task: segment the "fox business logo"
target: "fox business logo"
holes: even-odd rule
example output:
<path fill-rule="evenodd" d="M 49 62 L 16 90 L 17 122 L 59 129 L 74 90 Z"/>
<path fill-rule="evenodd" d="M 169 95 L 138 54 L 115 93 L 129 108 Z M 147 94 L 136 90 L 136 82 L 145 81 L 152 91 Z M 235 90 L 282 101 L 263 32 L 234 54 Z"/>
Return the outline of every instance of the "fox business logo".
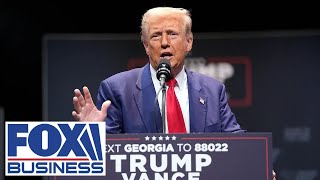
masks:
<path fill-rule="evenodd" d="M 70 175 L 75 176 L 105 176 L 105 147 L 106 141 L 105 126 L 105 122 L 6 122 L 6 138 L 5 142 L 6 173 L 7 176 L 23 176 L 27 175 L 32 176 L 66 176 Z"/>

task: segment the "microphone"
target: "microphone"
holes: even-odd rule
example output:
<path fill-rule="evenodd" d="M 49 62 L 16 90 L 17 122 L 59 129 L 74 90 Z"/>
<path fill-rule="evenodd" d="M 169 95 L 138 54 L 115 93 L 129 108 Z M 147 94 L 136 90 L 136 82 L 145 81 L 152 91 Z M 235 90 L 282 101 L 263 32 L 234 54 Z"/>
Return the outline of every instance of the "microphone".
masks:
<path fill-rule="evenodd" d="M 169 80 L 171 77 L 171 65 L 169 60 L 165 58 L 164 58 L 160 60 L 157 68 L 156 74 L 157 78 L 160 82 L 160 85 L 163 89 L 165 86 L 165 82 Z"/>
<path fill-rule="evenodd" d="M 162 125 L 163 133 L 166 134 L 166 117 L 166 89 L 165 82 L 169 80 L 171 77 L 171 65 L 169 60 L 165 58 L 164 58 L 159 61 L 159 62 L 156 73 L 157 78 L 160 82 L 160 87 L 161 87 L 158 93 L 157 94 L 156 99 L 159 99 L 157 98 L 160 91 L 161 89 L 162 91 Z M 156 128 L 157 130 L 157 127 Z"/>

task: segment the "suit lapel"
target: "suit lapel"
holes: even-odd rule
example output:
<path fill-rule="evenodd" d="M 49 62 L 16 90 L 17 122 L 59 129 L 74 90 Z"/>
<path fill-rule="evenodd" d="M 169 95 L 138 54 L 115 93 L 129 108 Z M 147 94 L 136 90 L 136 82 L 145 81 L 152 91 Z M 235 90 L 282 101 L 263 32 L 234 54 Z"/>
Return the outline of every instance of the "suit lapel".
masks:
<path fill-rule="evenodd" d="M 202 92 L 204 91 L 201 91 L 201 87 L 199 81 L 191 72 L 187 70 L 188 82 L 188 88 L 189 102 L 190 122 L 190 132 L 204 132 L 206 119 L 207 105 L 207 95 Z"/>
<path fill-rule="evenodd" d="M 136 81 L 137 90 L 134 94 L 134 98 L 140 114 L 146 128 L 146 132 L 153 133 L 158 132 L 162 132 L 162 126 L 160 110 L 159 107 L 158 102 L 157 100 L 155 105 L 154 100 L 156 96 L 156 94 L 151 77 L 150 66 L 149 62 L 147 65 L 145 65 L 139 75 L 137 82 Z"/>

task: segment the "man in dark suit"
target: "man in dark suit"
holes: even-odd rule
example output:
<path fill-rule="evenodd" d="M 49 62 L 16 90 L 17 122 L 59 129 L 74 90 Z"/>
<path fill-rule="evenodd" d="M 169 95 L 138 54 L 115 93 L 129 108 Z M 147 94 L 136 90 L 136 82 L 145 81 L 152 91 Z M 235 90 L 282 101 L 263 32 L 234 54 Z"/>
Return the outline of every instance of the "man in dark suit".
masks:
<path fill-rule="evenodd" d="M 193 72 L 189 71 L 184 68 L 184 60 L 186 55 L 191 51 L 193 42 L 193 35 L 191 29 L 192 23 L 189 11 L 184 9 L 176 8 L 161 7 L 151 9 L 144 14 L 141 24 L 141 38 L 150 62 L 143 67 L 120 73 L 117 74 L 105 80 L 100 84 L 96 108 L 94 104 L 92 104 L 86 108 L 87 102 L 93 103 L 89 90 L 84 88 L 84 98 L 78 89 L 75 90 L 74 104 L 75 108 L 73 115 L 77 120 L 106 120 L 107 128 L 107 133 L 123 133 L 164 132 L 162 126 L 161 115 L 159 105 L 154 106 L 154 101 L 156 97 L 156 93 L 160 87 L 159 81 L 156 77 L 156 71 L 160 60 L 164 58 L 170 60 L 172 78 L 177 79 L 177 85 L 175 89 L 181 108 L 186 128 L 186 132 L 238 132 L 242 131 L 227 103 L 225 86 L 219 82 L 209 77 Z M 158 99 L 161 105 L 161 94 Z M 90 114 L 86 114 L 89 110 Z"/>
<path fill-rule="evenodd" d="M 177 82 L 174 90 L 180 105 L 186 133 L 201 132 L 243 132 L 235 117 L 227 103 L 226 91 L 224 85 L 216 80 L 201 74 L 189 71 L 184 66 L 185 57 L 190 53 L 193 44 L 192 21 L 188 10 L 179 8 L 161 7 L 148 10 L 143 16 L 141 23 L 141 40 L 150 61 L 143 67 L 119 73 L 112 76 L 101 82 L 98 93 L 97 106 L 94 104 L 88 88 L 83 86 L 83 95 L 79 89 L 75 89 L 75 95 L 73 99 L 74 110 L 72 114 L 75 119 L 81 121 L 106 121 L 107 128 L 106 133 L 147 133 L 168 132 L 168 124 L 165 130 L 162 129 L 161 113 L 161 92 L 159 97 L 155 96 L 161 87 L 155 73 L 161 59 L 169 59 L 171 66 L 171 75 Z M 156 97 L 159 101 L 154 101 Z"/>

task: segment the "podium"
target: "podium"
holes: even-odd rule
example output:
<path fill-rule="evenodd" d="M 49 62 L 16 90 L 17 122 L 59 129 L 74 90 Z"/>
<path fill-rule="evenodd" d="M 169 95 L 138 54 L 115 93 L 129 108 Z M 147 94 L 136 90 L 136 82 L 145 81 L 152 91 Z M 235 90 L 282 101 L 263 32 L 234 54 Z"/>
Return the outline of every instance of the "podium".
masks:
<path fill-rule="evenodd" d="M 256 180 L 272 180 L 272 134 L 268 132 L 248 132 L 244 133 L 206 133 L 184 134 L 106 134 L 106 176 L 81 177 L 59 176 L 53 178 L 56 180 L 78 180 L 82 179 L 139 180 L 178 180 L 182 179 L 191 180 Z"/>

